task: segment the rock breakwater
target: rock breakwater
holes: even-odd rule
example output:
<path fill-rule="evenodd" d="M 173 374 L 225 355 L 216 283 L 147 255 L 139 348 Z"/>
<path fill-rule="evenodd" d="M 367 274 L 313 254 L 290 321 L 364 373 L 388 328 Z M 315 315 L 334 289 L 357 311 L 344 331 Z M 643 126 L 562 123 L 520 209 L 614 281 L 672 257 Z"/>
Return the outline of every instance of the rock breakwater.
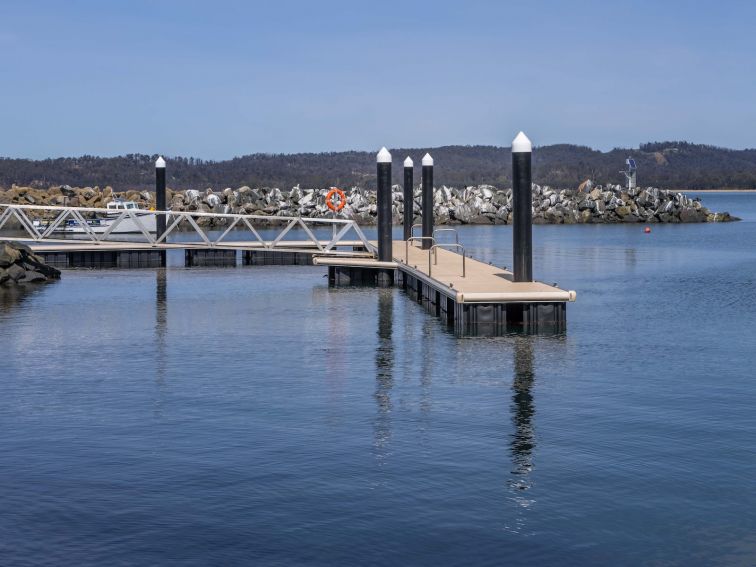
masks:
<path fill-rule="evenodd" d="M 559 189 L 533 184 L 533 223 L 539 224 L 727 222 L 738 219 L 725 212 L 712 212 L 698 199 L 693 199 L 682 193 L 652 187 L 627 189 L 619 185 L 583 186 L 579 190 Z M 221 190 L 168 190 L 168 203 L 171 210 L 250 214 L 270 217 L 271 223 L 281 216 L 332 217 L 325 203 L 326 189 L 303 189 L 297 186 L 288 191 L 275 188 L 253 188 L 245 186 L 237 189 L 228 188 Z M 508 224 L 512 222 L 512 189 L 502 190 L 488 184 L 459 188 L 441 186 L 434 189 L 434 216 L 437 224 Z M 114 192 L 112 188 L 72 188 L 68 186 L 39 189 L 14 186 L 6 191 L 0 191 L 0 203 L 76 206 L 101 208 L 115 198 L 134 200 L 143 208 L 155 207 L 154 193 L 143 191 Z M 376 193 L 355 186 L 346 191 L 347 203 L 340 215 L 365 224 L 375 224 L 377 215 Z M 405 205 L 401 188 L 393 186 L 393 213 L 396 224 L 400 223 Z M 416 187 L 412 205 L 416 218 L 420 215 L 420 188 Z M 199 220 L 200 224 L 211 225 L 219 221 L 207 218 Z"/>
<path fill-rule="evenodd" d="M 32 283 L 44 282 L 60 278 L 61 271 L 49 266 L 27 246 L 16 242 L 0 242 L 0 284 L 5 286 Z"/>

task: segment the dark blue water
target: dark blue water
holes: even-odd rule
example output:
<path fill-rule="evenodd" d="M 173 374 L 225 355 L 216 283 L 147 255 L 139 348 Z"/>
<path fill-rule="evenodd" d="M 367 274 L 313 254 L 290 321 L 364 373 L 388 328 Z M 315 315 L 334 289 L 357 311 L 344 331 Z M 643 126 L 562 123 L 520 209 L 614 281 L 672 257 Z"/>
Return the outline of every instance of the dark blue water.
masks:
<path fill-rule="evenodd" d="M 756 565 L 756 195 L 704 195 L 706 205 L 744 217 L 744 222 L 722 225 L 655 225 L 648 236 L 637 226 L 535 226 L 535 271 L 538 278 L 578 291 L 578 301 L 568 307 L 568 334 L 555 338 L 514 336 L 494 339 L 459 339 L 398 290 L 328 290 L 322 267 L 67 271 L 60 282 L 0 300 L 0 565 L 471 565 L 540 564 Z M 510 266 L 510 227 L 462 228 L 461 239 L 476 257 Z"/>

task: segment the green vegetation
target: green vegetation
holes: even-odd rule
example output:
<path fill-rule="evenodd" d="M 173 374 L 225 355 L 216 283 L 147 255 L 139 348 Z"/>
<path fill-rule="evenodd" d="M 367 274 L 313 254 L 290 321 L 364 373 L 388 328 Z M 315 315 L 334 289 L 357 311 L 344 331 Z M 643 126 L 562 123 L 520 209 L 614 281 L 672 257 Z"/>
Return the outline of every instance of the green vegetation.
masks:
<path fill-rule="evenodd" d="M 756 149 L 733 150 L 684 142 L 654 142 L 640 145 L 640 149 L 615 149 L 605 153 L 582 146 L 563 144 L 535 148 L 534 157 L 534 182 L 561 188 L 574 188 L 588 177 L 597 183 L 624 183 L 624 177 L 619 173 L 627 156 L 632 155 L 638 163 L 638 185 L 675 189 L 698 189 L 721 188 L 756 189 Z M 375 188 L 375 157 L 373 152 L 344 152 L 285 154 L 254 154 L 223 161 L 210 161 L 193 158 L 170 157 L 168 166 L 169 186 L 182 189 L 214 187 L 271 186 L 286 188 L 299 184 L 303 187 L 352 186 Z M 13 184 L 43 188 L 56 185 L 89 186 L 111 186 L 118 190 L 151 188 L 154 184 L 154 155 L 130 154 L 111 158 L 88 156 L 39 160 L 0 158 L 0 187 L 9 187 Z M 391 149 L 395 160 L 394 183 L 402 183 L 401 161 L 409 154 L 418 163 L 424 152 L 430 151 L 436 162 L 436 184 L 454 186 L 489 184 L 504 188 L 511 184 L 511 166 L 508 148 L 489 146 L 445 146 L 436 148 Z"/>

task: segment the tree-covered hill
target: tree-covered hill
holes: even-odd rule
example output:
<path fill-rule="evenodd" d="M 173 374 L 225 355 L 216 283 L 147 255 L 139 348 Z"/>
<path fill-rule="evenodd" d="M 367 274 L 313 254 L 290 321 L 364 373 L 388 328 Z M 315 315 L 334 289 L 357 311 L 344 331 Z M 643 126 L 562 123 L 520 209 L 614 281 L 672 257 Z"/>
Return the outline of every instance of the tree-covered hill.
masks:
<path fill-rule="evenodd" d="M 684 142 L 655 142 L 641 145 L 639 149 L 615 149 L 605 153 L 582 146 L 563 144 L 539 147 L 534 150 L 534 182 L 564 188 L 574 187 L 589 178 L 598 183 L 624 183 L 624 178 L 619 172 L 630 154 L 637 160 L 639 185 L 676 189 L 696 189 L 721 188 L 756 189 L 756 149 L 733 150 Z M 375 187 L 375 156 L 373 152 L 342 152 L 286 154 L 254 154 L 223 161 L 212 161 L 178 157 L 168 158 L 169 186 L 181 189 L 238 187 L 243 185 L 289 187 L 299 184 L 303 187 L 360 186 L 371 188 Z M 0 158 L 0 187 L 9 187 L 13 184 L 40 187 L 66 184 L 74 186 L 111 186 L 119 190 L 130 188 L 151 188 L 154 183 L 154 155 L 131 154 L 112 158 L 88 156 L 39 160 Z M 489 183 L 501 187 L 510 186 L 511 164 L 509 148 L 489 146 L 446 146 L 434 148 L 393 148 L 395 184 L 402 181 L 402 162 L 408 154 L 413 158 L 417 167 L 416 179 L 419 183 L 419 166 L 422 155 L 428 151 L 435 157 L 435 184 L 457 186 Z"/>

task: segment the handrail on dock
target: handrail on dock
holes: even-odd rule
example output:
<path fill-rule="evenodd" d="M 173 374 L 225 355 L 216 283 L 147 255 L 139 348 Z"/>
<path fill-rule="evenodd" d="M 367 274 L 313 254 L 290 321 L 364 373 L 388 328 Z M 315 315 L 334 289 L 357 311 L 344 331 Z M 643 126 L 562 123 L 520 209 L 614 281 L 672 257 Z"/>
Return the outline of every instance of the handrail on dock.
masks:
<path fill-rule="evenodd" d="M 453 228 L 438 228 L 433 231 L 433 237 L 436 238 L 437 233 L 444 232 L 453 232 L 455 237 L 455 243 L 459 245 L 459 234 L 457 230 Z"/>
<path fill-rule="evenodd" d="M 453 248 L 461 251 L 462 259 L 462 278 L 466 277 L 466 255 L 464 246 L 458 243 L 437 243 L 434 237 L 416 237 L 412 236 L 405 243 L 405 255 L 404 260 L 406 264 L 409 264 L 409 248 L 412 242 L 419 242 L 430 241 L 431 245 L 428 249 L 428 276 L 432 275 L 432 265 L 437 263 L 437 249 Z M 433 233 L 445 230 L 455 230 L 453 229 L 438 229 Z"/>
<path fill-rule="evenodd" d="M 437 264 L 437 252 L 438 248 L 452 247 L 457 249 L 461 249 L 462 261 L 462 278 L 466 277 L 466 255 L 464 247 L 460 244 L 456 243 L 434 244 L 429 251 L 429 268 L 428 275 L 431 276 L 430 252 L 433 252 L 434 264 Z"/>
<path fill-rule="evenodd" d="M 432 237 L 417 237 L 411 236 L 405 243 L 405 262 L 409 264 L 409 251 L 410 243 L 416 241 L 422 242 L 426 240 L 431 240 L 431 248 L 435 243 L 435 239 Z M 429 260 L 430 262 L 430 255 Z"/>
<path fill-rule="evenodd" d="M 411 242 L 419 241 L 421 242 L 426 240 L 430 240 L 434 245 L 435 243 L 435 238 L 431 237 L 417 236 L 419 237 L 411 236 L 406 242 L 407 246 Z"/>

